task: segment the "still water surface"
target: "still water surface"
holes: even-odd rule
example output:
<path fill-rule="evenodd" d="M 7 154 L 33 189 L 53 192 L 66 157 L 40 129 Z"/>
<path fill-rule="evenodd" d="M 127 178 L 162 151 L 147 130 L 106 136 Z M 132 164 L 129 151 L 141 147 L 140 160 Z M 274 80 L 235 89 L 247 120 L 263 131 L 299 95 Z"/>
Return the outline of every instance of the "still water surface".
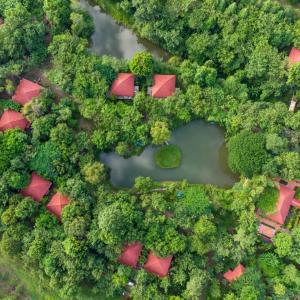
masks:
<path fill-rule="evenodd" d="M 189 124 L 174 131 L 170 143 L 175 144 L 181 148 L 182 152 L 182 162 L 180 167 L 173 169 L 162 169 L 156 166 L 154 160 L 154 155 L 157 150 L 157 148 L 151 146 L 147 147 L 141 155 L 125 159 L 114 153 L 102 153 L 99 158 L 104 164 L 111 168 L 111 180 L 113 185 L 120 187 L 131 187 L 134 183 L 134 179 L 139 176 L 149 176 L 157 181 L 180 180 L 186 179 L 191 183 L 209 183 L 224 187 L 232 185 L 237 180 L 227 166 L 227 153 L 224 144 L 224 131 L 219 127 L 203 121 L 194 121 Z"/>

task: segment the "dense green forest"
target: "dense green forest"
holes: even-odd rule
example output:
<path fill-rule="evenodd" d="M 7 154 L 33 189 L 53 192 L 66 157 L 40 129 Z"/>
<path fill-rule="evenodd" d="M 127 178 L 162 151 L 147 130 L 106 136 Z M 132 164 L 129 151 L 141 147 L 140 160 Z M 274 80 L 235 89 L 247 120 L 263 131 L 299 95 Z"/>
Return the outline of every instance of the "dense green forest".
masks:
<path fill-rule="evenodd" d="M 291 97 L 300 98 L 300 63 L 289 66 L 288 55 L 292 47 L 300 47 L 300 23 L 296 11 L 271 0 L 165 0 L 136 0 L 108 1 L 140 35 L 158 44 L 173 55 L 166 63 L 145 52 L 135 54 L 129 61 L 106 56 L 96 56 L 89 51 L 89 40 L 93 31 L 93 23 L 90 16 L 68 0 L 0 0 L 0 18 L 4 21 L 0 28 L 0 114 L 9 109 L 21 112 L 31 124 L 28 130 L 12 129 L 0 131 L 0 251 L 35 272 L 37 279 L 67 299 L 80 299 L 79 292 L 84 287 L 96 295 L 117 296 L 127 295 L 136 300 L 224 299 L 229 300 L 298 299 L 300 292 L 300 212 L 293 207 L 285 225 L 288 230 L 278 232 L 271 243 L 266 243 L 258 233 L 257 207 L 267 214 L 273 212 L 277 195 L 272 177 L 288 180 L 300 179 L 300 111 L 289 112 Z M 98 159 L 99 151 L 116 151 L 120 156 L 128 157 L 141 153 L 146 146 L 164 144 L 169 138 L 172 130 L 199 118 L 218 123 L 225 128 L 229 167 L 241 177 L 232 188 L 226 189 L 210 185 L 190 184 L 184 180 L 180 182 L 155 182 L 150 178 L 138 177 L 133 188 L 120 190 L 111 186 L 108 169 Z M 143 246 L 139 265 L 144 264 L 151 249 L 159 257 L 173 256 L 169 275 L 161 279 L 139 267 L 135 269 L 121 264 L 118 260 L 124 245 L 140 240 Z M 22 107 L 11 100 L 20 79 L 30 75 L 37 69 L 43 69 L 53 85 L 44 88 L 41 95 Z M 120 101 L 109 94 L 110 87 L 118 72 L 133 72 L 140 90 L 131 101 Z M 178 90 L 173 96 L 159 101 L 147 95 L 146 90 L 152 83 L 152 74 L 176 74 Z M 32 171 L 52 182 L 50 193 L 39 202 L 18 193 L 29 184 Z M 64 209 L 60 220 L 46 209 L 47 202 L 58 191 L 71 201 Z M 240 263 L 245 266 L 245 273 L 236 281 L 228 283 L 222 275 Z M 64 97 L 57 94 L 54 85 L 60 88 Z"/>

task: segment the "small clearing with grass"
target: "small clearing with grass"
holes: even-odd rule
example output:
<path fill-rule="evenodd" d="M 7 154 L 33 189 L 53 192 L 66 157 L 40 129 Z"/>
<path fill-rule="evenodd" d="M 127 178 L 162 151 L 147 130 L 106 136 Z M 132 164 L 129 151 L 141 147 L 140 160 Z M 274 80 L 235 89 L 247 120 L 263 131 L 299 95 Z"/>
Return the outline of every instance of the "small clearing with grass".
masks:
<path fill-rule="evenodd" d="M 161 147 L 155 154 L 155 162 L 158 167 L 167 169 L 179 167 L 181 163 L 182 154 L 180 149 L 178 146 L 174 145 L 168 145 Z"/>

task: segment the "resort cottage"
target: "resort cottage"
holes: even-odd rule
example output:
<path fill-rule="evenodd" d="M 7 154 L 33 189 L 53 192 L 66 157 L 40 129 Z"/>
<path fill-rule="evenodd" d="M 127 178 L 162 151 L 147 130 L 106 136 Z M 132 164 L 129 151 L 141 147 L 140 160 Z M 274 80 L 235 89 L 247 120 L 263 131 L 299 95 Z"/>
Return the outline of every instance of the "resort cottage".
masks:
<path fill-rule="evenodd" d="M 51 199 L 47 206 L 46 206 L 49 211 L 53 214 L 60 220 L 62 215 L 62 211 L 65 206 L 69 204 L 69 199 L 61 194 L 60 192 L 57 192 Z"/>
<path fill-rule="evenodd" d="M 138 91 L 138 87 L 135 86 L 134 83 L 135 78 L 133 74 L 129 73 L 119 73 L 117 77 L 114 81 L 111 88 L 110 92 L 110 96 L 115 96 L 119 99 L 132 99 L 137 91 Z"/>
<path fill-rule="evenodd" d="M 15 93 L 12 98 L 12 100 L 19 104 L 24 105 L 29 102 L 34 98 L 39 96 L 42 88 L 41 86 L 33 82 L 26 79 L 22 79 L 16 89 Z"/>
<path fill-rule="evenodd" d="M 4 131 L 8 129 L 19 128 L 22 130 L 25 130 L 30 124 L 26 118 L 20 113 L 10 109 L 7 109 L 2 115 L 0 121 L 0 131 Z"/>
<path fill-rule="evenodd" d="M 225 273 L 224 273 L 223 277 L 229 282 L 233 282 L 234 281 L 243 275 L 245 271 L 245 267 L 241 264 L 239 264 L 234 270 L 230 270 Z"/>
<path fill-rule="evenodd" d="M 174 75 L 154 75 L 153 79 L 154 83 L 152 87 L 148 90 L 148 94 L 155 98 L 165 98 L 171 96 L 175 93 L 176 89 L 176 76 Z"/>

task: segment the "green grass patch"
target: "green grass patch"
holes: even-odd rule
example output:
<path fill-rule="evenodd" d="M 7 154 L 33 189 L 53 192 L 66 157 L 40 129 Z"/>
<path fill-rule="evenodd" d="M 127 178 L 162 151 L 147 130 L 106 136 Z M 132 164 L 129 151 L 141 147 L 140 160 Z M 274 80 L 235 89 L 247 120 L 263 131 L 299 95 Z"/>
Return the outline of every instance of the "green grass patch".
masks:
<path fill-rule="evenodd" d="M 267 214 L 272 213 L 274 213 L 276 208 L 276 204 L 279 196 L 279 192 L 277 188 L 267 187 L 264 192 L 260 197 L 258 203 L 258 207 L 262 212 Z"/>
<path fill-rule="evenodd" d="M 155 162 L 158 167 L 167 169 L 179 167 L 181 163 L 182 155 L 181 151 L 179 147 L 175 145 L 168 145 L 160 148 L 155 154 Z"/>

